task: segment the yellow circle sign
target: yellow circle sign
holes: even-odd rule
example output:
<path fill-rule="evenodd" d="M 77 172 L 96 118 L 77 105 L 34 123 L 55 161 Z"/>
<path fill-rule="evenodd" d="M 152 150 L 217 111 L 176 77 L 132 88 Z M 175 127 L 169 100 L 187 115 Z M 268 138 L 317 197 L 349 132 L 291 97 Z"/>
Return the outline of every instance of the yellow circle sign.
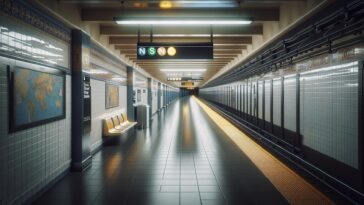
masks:
<path fill-rule="evenodd" d="M 167 50 L 168 55 L 171 56 L 175 56 L 176 52 L 176 49 L 173 47 L 169 47 Z"/>
<path fill-rule="evenodd" d="M 161 56 L 165 56 L 167 52 L 165 48 L 163 47 L 159 47 L 157 50 L 158 55 Z"/>

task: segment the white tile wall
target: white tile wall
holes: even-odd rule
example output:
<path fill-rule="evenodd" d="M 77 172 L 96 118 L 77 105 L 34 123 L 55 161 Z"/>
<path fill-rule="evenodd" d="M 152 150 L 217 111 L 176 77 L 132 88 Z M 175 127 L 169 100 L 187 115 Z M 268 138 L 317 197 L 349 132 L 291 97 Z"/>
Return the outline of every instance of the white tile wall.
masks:
<path fill-rule="evenodd" d="M 259 81 L 258 84 L 258 115 L 259 119 L 263 119 L 263 93 L 264 95 L 263 90 L 263 81 Z"/>
<path fill-rule="evenodd" d="M 136 101 L 137 104 L 148 104 L 147 97 L 148 95 L 147 88 L 141 87 L 134 87 L 134 90 L 137 96 L 137 90 L 140 90 L 141 94 L 141 101 L 139 102 Z M 136 99 L 137 101 L 137 97 L 136 95 Z M 144 90 L 145 92 L 142 91 Z"/>
<path fill-rule="evenodd" d="M 152 80 L 152 113 L 153 115 L 156 111 L 157 113 L 158 105 L 158 82 L 154 80 Z"/>
<path fill-rule="evenodd" d="M 244 107 L 244 113 L 248 113 L 248 88 L 247 81 L 244 81 L 244 99 L 245 107 L 244 105 L 245 109 Z"/>
<path fill-rule="evenodd" d="M 271 120 L 271 82 L 270 80 L 266 80 L 265 83 L 265 93 L 264 91 L 265 95 L 265 114 L 264 118 L 265 116 L 265 121 L 270 122 Z"/>
<path fill-rule="evenodd" d="M 127 97 L 126 86 L 119 85 L 119 106 L 114 108 L 105 109 L 105 82 L 99 80 L 91 79 L 91 118 L 92 116 L 91 125 L 91 134 L 90 132 L 91 139 L 91 151 L 97 149 L 102 143 L 102 119 L 113 116 L 122 112 L 126 113 Z"/>
<path fill-rule="evenodd" d="M 26 24 L 24 24 L 0 12 L 0 53 L 10 54 L 24 59 L 44 62 L 61 66 L 66 68 L 70 68 L 70 45 L 47 34 Z"/>
<path fill-rule="evenodd" d="M 247 86 L 247 91 L 246 89 L 247 93 L 247 114 L 251 115 L 252 114 L 251 111 L 251 83 L 252 82 L 248 81 Z"/>
<path fill-rule="evenodd" d="M 281 79 L 274 79 L 273 82 L 273 123 L 278 126 L 281 126 L 281 101 L 282 94 Z"/>
<path fill-rule="evenodd" d="M 61 120 L 13 133 L 8 133 L 8 88 L 7 73 L 5 67 L 0 65 L 0 108 L 1 112 L 0 119 L 0 131 L 1 135 L 0 140 L 0 204 L 21 204 L 31 196 L 37 192 L 58 176 L 64 171 L 70 167 L 71 151 L 71 76 L 66 76 L 66 118 Z M 4 64 L 13 64 L 17 62 L 9 60 Z"/>
<path fill-rule="evenodd" d="M 301 73 L 300 82 L 300 101 L 301 133 L 303 136 L 303 144 L 313 149 L 355 168 L 358 168 L 358 74 L 358 62 L 353 62 L 311 71 L 305 73 Z"/>
<path fill-rule="evenodd" d="M 257 93 L 257 84 L 255 80 L 253 80 L 252 83 L 252 116 L 257 117 L 257 96 L 258 98 Z"/>
<path fill-rule="evenodd" d="M 296 75 L 288 77 L 285 77 L 284 82 L 284 127 L 289 130 L 296 132 L 296 86 Z"/>

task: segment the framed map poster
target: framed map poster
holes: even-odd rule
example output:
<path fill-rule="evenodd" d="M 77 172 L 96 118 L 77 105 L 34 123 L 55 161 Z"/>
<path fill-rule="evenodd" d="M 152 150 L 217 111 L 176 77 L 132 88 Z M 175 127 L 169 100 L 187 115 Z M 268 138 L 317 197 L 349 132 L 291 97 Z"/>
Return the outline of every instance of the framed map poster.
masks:
<path fill-rule="evenodd" d="M 119 86 L 114 84 L 108 83 L 106 83 L 105 90 L 105 105 L 106 109 L 107 109 L 119 106 Z"/>
<path fill-rule="evenodd" d="M 44 69 L 40 70 L 36 70 L 19 67 L 9 70 L 9 78 L 10 116 L 9 114 L 10 122 L 10 132 L 18 131 L 50 122 L 65 118 L 65 74 L 61 71 L 57 71 L 49 69 L 49 72 Z"/>

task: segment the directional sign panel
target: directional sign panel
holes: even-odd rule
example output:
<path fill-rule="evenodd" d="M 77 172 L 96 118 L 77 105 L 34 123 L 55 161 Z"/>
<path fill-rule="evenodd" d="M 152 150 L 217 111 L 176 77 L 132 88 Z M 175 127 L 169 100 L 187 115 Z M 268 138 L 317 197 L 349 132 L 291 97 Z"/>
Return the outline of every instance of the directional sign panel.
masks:
<path fill-rule="evenodd" d="M 147 60 L 154 59 L 213 59 L 213 43 L 138 43 L 137 48 L 137 59 L 149 59 Z"/>
<path fill-rule="evenodd" d="M 169 77 L 168 76 L 167 81 L 189 81 L 191 82 L 196 81 L 202 81 L 203 79 L 203 77 Z"/>

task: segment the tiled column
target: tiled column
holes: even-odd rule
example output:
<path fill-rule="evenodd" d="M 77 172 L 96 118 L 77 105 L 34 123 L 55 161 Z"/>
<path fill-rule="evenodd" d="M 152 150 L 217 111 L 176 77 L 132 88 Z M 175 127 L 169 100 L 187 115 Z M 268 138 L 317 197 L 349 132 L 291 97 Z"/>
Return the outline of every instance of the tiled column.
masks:
<path fill-rule="evenodd" d="M 162 83 L 158 82 L 158 91 L 157 96 L 158 98 L 157 103 L 158 101 L 157 106 L 159 107 L 157 107 L 159 111 L 161 108 L 161 95 L 162 97 L 161 88 L 161 84 Z"/>
<path fill-rule="evenodd" d="M 151 119 L 152 114 L 153 100 L 152 101 L 153 96 L 152 89 L 152 79 L 150 78 L 147 79 L 148 83 L 148 91 L 147 104 L 150 106 L 149 111 L 149 116 Z"/>
<path fill-rule="evenodd" d="M 163 85 L 163 107 L 166 107 L 167 105 L 167 96 L 166 87 L 167 89 L 166 85 Z"/>
<path fill-rule="evenodd" d="M 91 158 L 90 145 L 90 116 L 84 116 L 87 115 L 89 106 L 90 99 L 84 96 L 85 86 L 87 86 L 86 80 L 90 78 L 81 71 L 89 68 L 89 55 L 90 37 L 86 34 L 79 30 L 72 30 L 72 50 L 71 54 L 72 62 L 72 121 L 72 171 L 82 171 L 86 169 L 90 166 L 92 162 Z"/>
<path fill-rule="evenodd" d="M 135 121 L 134 107 L 133 104 L 133 92 L 134 74 L 134 69 L 131 67 L 127 67 L 127 115 L 129 120 L 130 118 L 130 121 Z"/>

